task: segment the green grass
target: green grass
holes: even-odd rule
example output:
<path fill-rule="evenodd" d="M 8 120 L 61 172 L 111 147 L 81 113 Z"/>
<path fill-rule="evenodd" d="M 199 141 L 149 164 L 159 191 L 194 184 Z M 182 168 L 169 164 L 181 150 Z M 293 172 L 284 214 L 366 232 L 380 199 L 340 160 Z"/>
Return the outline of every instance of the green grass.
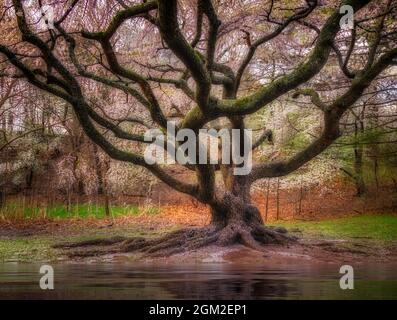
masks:
<path fill-rule="evenodd" d="M 17 239 L 0 239 L 0 262 L 9 261 L 28 261 L 46 261 L 55 260 L 57 256 L 57 251 L 50 246 L 54 243 L 49 237 L 39 236 L 37 237 L 33 237 Z"/>
<path fill-rule="evenodd" d="M 392 241 L 397 240 L 397 215 L 391 215 L 384 214 L 380 215 L 366 215 L 349 217 L 320 221 L 293 221 L 277 222 L 272 225 L 278 226 L 282 226 L 290 230 L 297 229 L 301 230 L 304 234 L 316 236 L 323 236 L 333 238 L 366 238 L 384 241 Z"/>
<path fill-rule="evenodd" d="M 104 206 L 92 205 L 89 204 L 73 205 L 68 208 L 63 205 L 57 205 L 49 207 L 43 206 L 26 206 L 22 203 L 16 202 L 7 204 L 7 206 L 0 211 L 0 216 L 11 219 L 16 218 L 32 219 L 37 217 L 56 218 L 62 219 L 69 218 L 86 218 L 90 217 L 97 218 L 106 218 L 106 211 Z M 128 215 L 138 215 L 142 210 L 137 206 L 111 206 L 110 210 L 113 217 Z M 153 208 L 147 211 L 151 214 L 159 213 Z"/>

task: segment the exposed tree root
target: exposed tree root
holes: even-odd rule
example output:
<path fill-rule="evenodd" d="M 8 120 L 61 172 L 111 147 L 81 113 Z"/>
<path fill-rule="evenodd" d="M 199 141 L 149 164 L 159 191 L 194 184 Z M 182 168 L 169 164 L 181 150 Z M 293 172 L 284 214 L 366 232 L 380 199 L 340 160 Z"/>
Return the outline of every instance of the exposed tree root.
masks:
<path fill-rule="evenodd" d="M 120 253 L 134 252 L 138 252 L 148 256 L 167 256 L 188 251 L 196 250 L 209 245 L 230 246 L 236 244 L 241 244 L 255 250 L 264 250 L 264 245 L 273 244 L 281 245 L 295 241 L 297 238 L 287 235 L 284 229 L 271 228 L 260 225 L 253 227 L 243 226 L 236 224 L 230 224 L 223 228 L 219 228 L 212 226 L 201 228 L 182 229 L 158 238 L 152 239 L 148 239 L 141 237 L 128 238 L 118 237 L 107 239 L 97 239 L 80 242 L 58 244 L 53 247 L 63 249 L 69 257 L 89 257 Z"/>
<path fill-rule="evenodd" d="M 67 249 L 79 247 L 86 247 L 100 245 L 104 246 L 111 245 L 125 241 L 128 238 L 122 237 L 111 237 L 113 238 L 103 239 L 94 239 L 78 242 L 67 242 L 54 245 L 53 248 Z"/>

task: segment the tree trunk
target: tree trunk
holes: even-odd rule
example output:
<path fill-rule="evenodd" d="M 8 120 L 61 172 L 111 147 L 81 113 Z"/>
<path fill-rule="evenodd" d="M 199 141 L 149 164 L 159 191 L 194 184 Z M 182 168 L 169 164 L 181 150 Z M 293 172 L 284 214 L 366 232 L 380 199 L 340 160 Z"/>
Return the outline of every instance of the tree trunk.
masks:
<path fill-rule="evenodd" d="M 212 216 L 211 227 L 218 232 L 218 236 L 217 244 L 225 246 L 236 244 L 241 244 L 254 249 L 258 249 L 261 244 L 278 243 L 288 242 L 288 238 L 282 234 L 286 231 L 280 228 L 276 229 L 266 228 L 259 209 L 249 201 L 242 196 L 227 192 L 221 202 L 221 205 L 211 207 L 211 212 Z"/>
<path fill-rule="evenodd" d="M 298 216 L 301 216 L 302 214 L 302 203 L 304 195 L 303 183 L 301 179 L 300 188 L 299 196 L 298 209 Z"/>
<path fill-rule="evenodd" d="M 362 146 L 357 146 L 354 151 L 355 157 L 354 167 L 355 169 L 355 175 L 356 193 L 359 197 L 365 194 L 366 191 L 366 187 L 363 176 L 363 153 Z"/>
<path fill-rule="evenodd" d="M 237 197 L 232 195 L 228 193 L 225 196 L 220 207 L 215 206 L 211 208 L 211 213 L 212 217 L 211 224 L 218 229 L 224 228 L 232 224 L 237 224 L 250 225 L 263 224 L 263 221 L 259 211 L 256 207 L 249 203 L 244 203 L 243 197 Z"/>
<path fill-rule="evenodd" d="M 105 216 L 109 217 L 111 216 L 110 203 L 110 201 L 108 191 L 106 173 L 108 172 L 109 168 L 110 165 L 108 160 L 105 160 L 104 163 L 101 163 L 98 152 L 98 148 L 94 143 L 93 145 L 93 151 L 94 163 L 98 186 L 97 187 L 97 194 L 99 195 L 103 195 L 104 199 Z"/>
<path fill-rule="evenodd" d="M 0 186 L 0 211 L 5 205 L 5 193 Z"/>
<path fill-rule="evenodd" d="M 359 128 L 362 133 L 364 129 L 363 123 L 361 120 L 360 122 L 356 121 L 355 124 L 355 130 L 356 144 L 354 148 L 354 163 L 355 175 L 356 193 L 359 197 L 365 194 L 366 192 L 366 187 L 365 182 L 363 176 L 363 145 L 358 142 L 358 138 Z M 360 128 L 359 126 L 360 123 Z"/>
<path fill-rule="evenodd" d="M 376 197 L 378 197 L 379 191 L 379 181 L 378 172 L 379 166 L 378 159 L 377 155 L 379 154 L 377 148 L 375 147 L 376 152 L 374 152 L 373 160 L 374 166 L 374 174 L 376 190 Z"/>
<path fill-rule="evenodd" d="M 269 201 L 270 185 L 270 180 L 268 177 L 267 182 L 266 198 L 265 209 L 265 221 L 266 223 L 268 219 L 269 205 Z"/>
<path fill-rule="evenodd" d="M 278 177 L 277 182 L 276 199 L 276 218 L 277 222 L 279 220 L 280 210 L 280 193 L 279 195 L 280 187 L 280 180 Z"/>
<path fill-rule="evenodd" d="M 27 174 L 26 179 L 26 188 L 30 190 L 32 189 L 33 182 L 34 176 L 34 172 L 33 168 L 30 168 Z"/>

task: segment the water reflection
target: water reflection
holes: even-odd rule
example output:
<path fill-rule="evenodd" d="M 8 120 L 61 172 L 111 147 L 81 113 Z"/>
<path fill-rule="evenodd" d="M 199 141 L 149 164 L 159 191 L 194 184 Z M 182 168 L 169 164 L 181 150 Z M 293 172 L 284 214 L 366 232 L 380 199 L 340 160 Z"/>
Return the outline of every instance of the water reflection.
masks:
<path fill-rule="evenodd" d="M 163 267 L 141 266 L 122 264 L 70 265 L 66 264 L 54 265 L 55 281 L 55 290 L 51 291 L 40 290 L 39 285 L 40 276 L 39 271 L 40 265 L 30 264 L 9 264 L 0 264 L 0 299 L 198 299 L 202 300 L 213 299 L 397 299 L 397 272 L 394 266 L 379 265 L 355 266 L 355 290 L 340 290 L 339 285 L 339 267 L 332 265 L 299 265 L 283 267 L 235 267 L 221 264 L 217 265 L 198 265 L 190 267 Z"/>

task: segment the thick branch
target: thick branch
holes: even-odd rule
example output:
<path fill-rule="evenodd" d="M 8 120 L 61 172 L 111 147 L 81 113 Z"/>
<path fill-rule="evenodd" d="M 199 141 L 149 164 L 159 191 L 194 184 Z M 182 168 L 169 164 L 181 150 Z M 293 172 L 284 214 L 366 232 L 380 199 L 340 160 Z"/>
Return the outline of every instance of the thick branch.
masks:
<path fill-rule="evenodd" d="M 299 89 L 294 92 L 293 97 L 294 98 L 298 98 L 300 94 L 301 95 L 307 96 L 311 97 L 311 102 L 322 111 L 326 111 L 327 110 L 327 106 L 321 99 L 319 95 L 315 90 L 310 88 L 305 88 L 307 89 Z"/>
<path fill-rule="evenodd" d="M 314 1 L 314 3 L 310 3 L 309 7 L 302 10 L 295 14 L 289 18 L 283 23 L 278 26 L 273 32 L 267 35 L 261 37 L 251 44 L 249 40 L 250 46 L 248 52 L 240 66 L 237 72 L 236 78 L 235 89 L 236 93 L 239 88 L 242 76 L 244 72 L 254 56 L 256 51 L 258 47 L 267 42 L 273 39 L 279 35 L 291 22 L 307 17 L 313 10 L 317 6 L 317 1 Z"/>
<path fill-rule="evenodd" d="M 373 80 L 390 65 L 394 58 L 397 57 L 397 48 L 391 50 L 387 53 L 383 54 L 373 66 L 364 72 L 360 77 L 355 79 L 347 92 L 334 101 L 324 113 L 324 128 L 321 136 L 314 141 L 305 149 L 297 154 L 289 160 L 283 161 L 272 162 L 258 165 L 254 167 L 250 175 L 251 181 L 266 177 L 276 177 L 285 175 L 297 169 L 312 159 L 323 151 L 335 141 L 339 136 L 339 120 L 347 109 L 355 103 L 362 95 L 365 89 L 368 88 Z"/>
<path fill-rule="evenodd" d="M 196 100 L 200 108 L 205 111 L 208 110 L 209 99 L 211 84 L 211 78 L 204 65 L 202 60 L 199 55 L 187 41 L 181 32 L 178 24 L 177 11 L 177 0 L 159 0 L 159 25 L 162 37 L 173 52 L 185 65 L 191 74 L 196 83 L 197 89 L 196 96 Z"/>
<path fill-rule="evenodd" d="M 290 90 L 294 89 L 303 83 L 309 80 L 319 72 L 323 68 L 327 61 L 333 44 L 333 40 L 340 28 L 339 23 L 341 16 L 338 9 L 336 10 L 327 21 L 323 27 L 318 37 L 317 42 L 306 62 L 300 64 L 293 72 L 278 79 L 249 96 L 236 100 L 225 100 L 219 103 L 217 107 L 217 111 L 224 115 L 241 115 L 253 113 L 261 108 L 265 105 L 273 101 Z M 360 1 L 358 0 L 351 0 L 344 3 L 353 6 L 355 11 L 359 10 L 369 2 L 369 0 Z"/>

